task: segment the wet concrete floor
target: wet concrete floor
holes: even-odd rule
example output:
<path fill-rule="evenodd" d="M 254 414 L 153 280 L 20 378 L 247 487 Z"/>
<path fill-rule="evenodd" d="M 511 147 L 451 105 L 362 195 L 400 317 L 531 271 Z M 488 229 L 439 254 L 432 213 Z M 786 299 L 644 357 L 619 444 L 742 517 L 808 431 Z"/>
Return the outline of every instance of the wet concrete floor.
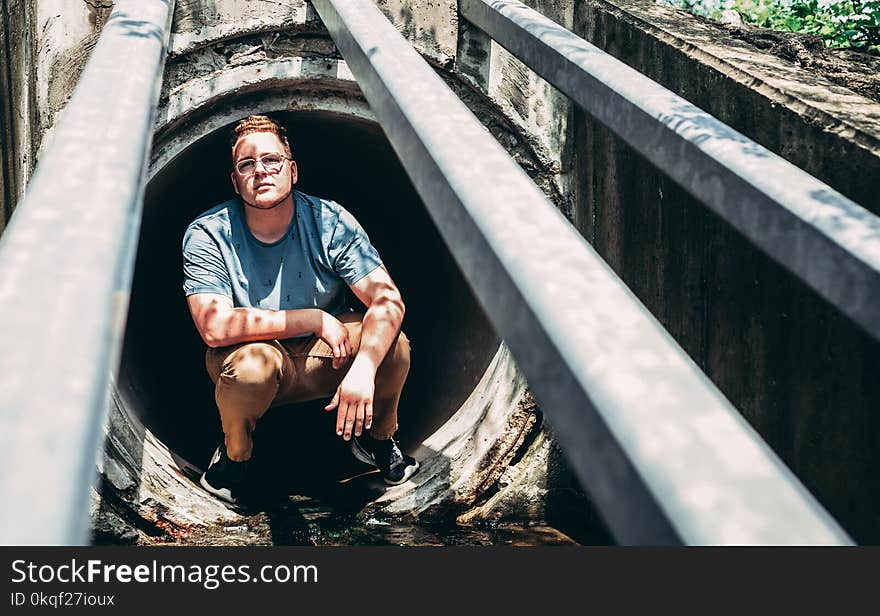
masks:
<path fill-rule="evenodd" d="M 272 545 L 315 546 L 386 545 L 409 546 L 476 545 L 511 545 L 528 546 L 551 545 L 577 545 L 576 541 L 561 531 L 545 525 L 505 524 L 487 526 L 464 526 L 437 520 L 398 520 L 344 513 L 320 500 L 304 496 L 289 496 L 285 502 L 257 514 L 254 522 L 265 523 L 270 530 Z"/>
<path fill-rule="evenodd" d="M 254 489 L 258 495 L 250 495 L 250 506 L 236 508 L 242 515 L 242 522 L 225 528 L 223 535 L 232 546 L 256 532 L 266 538 L 266 543 L 279 546 L 348 546 L 355 545 L 378 546 L 511 545 L 524 546 L 559 545 L 579 545 L 577 541 L 561 530 L 545 524 L 525 523 L 484 524 L 477 526 L 465 526 L 454 523 L 455 516 L 434 516 L 429 519 L 392 519 L 366 515 L 362 511 L 365 505 L 385 489 L 376 471 L 354 460 L 348 468 L 349 474 L 343 481 L 332 480 L 325 476 L 310 475 L 314 480 L 307 483 L 300 481 L 278 489 L 277 477 L 265 476 L 268 481 L 256 483 Z M 195 544 L 204 544 L 196 535 L 192 539 Z M 276 483 L 274 492 L 268 483 Z M 216 539 L 204 542 L 214 544 Z"/>
<path fill-rule="evenodd" d="M 203 537 L 196 529 L 183 543 L 201 545 L 251 545 L 256 538 L 261 545 L 300 546 L 398 545 L 402 546 L 487 545 L 539 546 L 544 545 L 605 545 L 610 540 L 601 532 L 593 532 L 597 525 L 585 514 L 581 496 L 572 491 L 549 504 L 547 521 L 462 526 L 455 523 L 457 511 L 435 512 L 417 519 L 384 519 L 363 513 L 387 488 L 376 470 L 354 459 L 350 452 L 350 444 L 332 435 L 332 426 L 316 426 L 298 430 L 268 421 L 259 431 L 251 478 L 251 492 L 244 497 L 249 506 L 236 508 L 243 515 L 236 523 L 225 528 L 207 530 Z M 193 468 L 186 473 L 197 490 L 199 476 Z M 155 537 L 159 543 L 181 543 L 170 538 Z M 307 440 L 290 436 L 308 434 Z M 326 414 L 326 422 L 335 419 Z"/>

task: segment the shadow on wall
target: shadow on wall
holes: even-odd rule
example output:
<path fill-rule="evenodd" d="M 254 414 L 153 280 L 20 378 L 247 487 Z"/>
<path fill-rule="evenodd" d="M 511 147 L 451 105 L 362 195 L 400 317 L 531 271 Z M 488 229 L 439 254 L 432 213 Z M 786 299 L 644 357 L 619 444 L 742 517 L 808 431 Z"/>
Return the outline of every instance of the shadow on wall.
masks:
<path fill-rule="evenodd" d="M 412 366 L 401 403 L 400 437 L 405 447 L 413 448 L 446 421 L 473 390 L 497 349 L 498 339 L 461 276 L 381 131 L 372 124 L 325 114 L 299 112 L 274 115 L 289 128 L 292 149 L 300 170 L 299 190 L 338 201 L 359 219 L 400 287 L 408 309 L 403 327 L 412 342 Z M 181 240 L 186 226 L 199 213 L 234 196 L 229 177 L 230 163 L 226 129 L 205 136 L 159 173 L 148 186 L 118 387 L 132 410 L 172 451 L 199 466 L 206 462 L 221 435 L 212 384 L 205 371 L 204 354 L 206 348 L 193 325 L 182 290 Z M 272 413 L 304 413 L 303 421 L 284 428 L 291 432 L 288 446 L 303 448 L 327 459 L 326 453 L 343 444 L 332 434 L 331 415 L 306 405 L 273 409 Z M 254 436 L 259 448 L 260 430 L 267 416 Z"/>

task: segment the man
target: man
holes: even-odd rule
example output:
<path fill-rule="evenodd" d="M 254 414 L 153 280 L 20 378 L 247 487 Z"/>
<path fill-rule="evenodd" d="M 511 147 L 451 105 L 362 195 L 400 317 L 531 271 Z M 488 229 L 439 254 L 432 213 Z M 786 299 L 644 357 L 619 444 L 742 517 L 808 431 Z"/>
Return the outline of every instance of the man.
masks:
<path fill-rule="evenodd" d="M 405 311 L 401 295 L 368 237 L 353 216 L 336 203 L 293 190 L 299 175 L 284 128 L 266 116 L 251 116 L 237 123 L 231 137 L 232 183 L 238 197 L 204 212 L 188 226 L 183 241 L 184 289 L 194 324 L 207 345 L 206 366 L 213 383 L 224 436 L 200 481 L 204 489 L 233 504 L 241 495 L 253 449 L 253 433 L 258 421 L 271 406 L 332 397 L 325 410 L 336 411 L 336 433 L 350 443 L 356 458 L 377 467 L 388 484 L 403 484 L 417 471 L 418 462 L 401 452 L 393 437 L 397 427 L 397 405 L 409 368 L 409 341 L 400 330 Z M 362 315 L 351 311 L 345 305 L 346 284 L 368 309 Z"/>

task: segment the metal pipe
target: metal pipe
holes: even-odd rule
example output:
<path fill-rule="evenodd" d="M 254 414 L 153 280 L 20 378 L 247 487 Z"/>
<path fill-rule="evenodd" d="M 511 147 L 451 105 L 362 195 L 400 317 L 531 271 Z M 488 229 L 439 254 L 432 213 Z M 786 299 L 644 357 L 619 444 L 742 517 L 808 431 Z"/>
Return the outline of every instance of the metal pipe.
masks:
<path fill-rule="evenodd" d="M 118 0 L 25 195 L 0 241 L 0 306 L 4 306 L 0 327 L 0 441 L 0 544 L 82 544 L 87 540 L 89 486 L 94 482 L 103 422 L 107 411 L 110 373 L 117 369 L 140 222 L 143 185 L 175 1 L 171 0 Z"/>
<path fill-rule="evenodd" d="M 880 340 L 880 218 L 750 139 L 539 13 L 514 0 L 460 0 L 461 14 L 597 119 L 771 257 L 868 332 L 875 339 Z"/>
<path fill-rule="evenodd" d="M 508 344 L 558 435 L 567 457 L 619 542 L 630 544 L 784 544 L 846 544 L 851 540 L 558 211 L 369 0 L 314 0 L 314 5 L 349 66 L 444 239 L 497 330 Z"/>

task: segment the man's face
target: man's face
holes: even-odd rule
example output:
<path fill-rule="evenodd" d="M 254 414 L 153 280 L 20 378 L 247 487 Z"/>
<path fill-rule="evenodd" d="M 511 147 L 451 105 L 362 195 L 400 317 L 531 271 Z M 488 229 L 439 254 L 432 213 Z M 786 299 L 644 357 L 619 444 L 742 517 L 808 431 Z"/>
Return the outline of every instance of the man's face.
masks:
<path fill-rule="evenodd" d="M 235 191 L 250 205 L 259 209 L 269 209 L 277 205 L 288 196 L 297 180 L 297 168 L 295 162 L 287 159 L 287 154 L 278 136 L 270 132 L 257 132 L 245 135 L 236 142 L 233 152 L 234 167 L 231 177 Z M 276 170 L 271 169 L 273 163 L 280 160 L 280 168 Z"/>

